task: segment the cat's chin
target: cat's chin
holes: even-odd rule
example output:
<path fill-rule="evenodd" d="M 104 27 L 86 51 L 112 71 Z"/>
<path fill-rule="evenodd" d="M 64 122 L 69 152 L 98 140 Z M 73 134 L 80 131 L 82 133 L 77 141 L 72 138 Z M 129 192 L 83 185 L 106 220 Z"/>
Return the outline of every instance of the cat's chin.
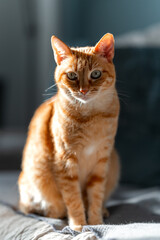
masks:
<path fill-rule="evenodd" d="M 93 98 L 86 96 L 76 97 L 78 96 L 73 96 L 75 99 L 84 104 L 85 104 L 92 101 Z"/>
<path fill-rule="evenodd" d="M 88 101 L 87 99 L 83 99 L 81 98 L 75 97 L 75 99 L 82 103 L 86 104 Z"/>

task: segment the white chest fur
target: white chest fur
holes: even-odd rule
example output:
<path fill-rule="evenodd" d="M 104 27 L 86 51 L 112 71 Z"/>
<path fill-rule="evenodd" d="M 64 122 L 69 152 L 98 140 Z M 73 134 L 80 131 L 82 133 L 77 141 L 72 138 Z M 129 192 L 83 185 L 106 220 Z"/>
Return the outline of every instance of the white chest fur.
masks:
<path fill-rule="evenodd" d="M 83 188 L 87 180 L 87 179 L 92 172 L 96 166 L 97 162 L 101 157 L 105 155 L 105 149 L 104 151 L 106 144 L 106 140 L 105 138 L 103 139 L 97 139 L 93 141 L 91 141 L 87 143 L 79 154 L 78 158 L 79 160 L 79 176 L 81 187 Z"/>
<path fill-rule="evenodd" d="M 85 154 L 87 158 L 88 155 L 88 157 L 96 152 L 97 149 L 97 145 L 100 145 L 96 142 L 94 142 L 84 148 L 84 156 Z"/>

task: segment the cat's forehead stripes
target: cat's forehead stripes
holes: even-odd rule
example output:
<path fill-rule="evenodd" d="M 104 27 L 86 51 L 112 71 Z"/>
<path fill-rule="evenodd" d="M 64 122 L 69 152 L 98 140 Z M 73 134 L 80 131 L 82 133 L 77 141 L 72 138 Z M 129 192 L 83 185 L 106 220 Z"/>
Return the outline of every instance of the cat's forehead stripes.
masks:
<path fill-rule="evenodd" d="M 83 53 L 88 54 L 93 54 L 94 48 L 95 47 L 80 47 L 78 48 L 71 48 L 71 49 L 73 53 L 76 52 L 80 54 L 82 53 L 83 55 Z"/>
<path fill-rule="evenodd" d="M 92 70 L 94 68 L 98 67 L 99 64 L 96 58 L 93 54 L 93 48 L 91 47 L 89 48 L 79 48 L 75 49 L 75 48 L 73 49 L 72 47 L 72 52 L 75 58 L 74 63 L 75 63 L 75 67 L 76 67 L 75 71 L 81 71 L 85 68 L 88 68 L 88 70 Z"/>

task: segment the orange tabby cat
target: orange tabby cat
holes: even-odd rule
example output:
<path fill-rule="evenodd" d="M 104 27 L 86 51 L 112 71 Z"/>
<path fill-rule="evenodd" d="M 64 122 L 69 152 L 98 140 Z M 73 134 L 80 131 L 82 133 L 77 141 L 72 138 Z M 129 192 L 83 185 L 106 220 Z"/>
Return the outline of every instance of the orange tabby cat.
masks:
<path fill-rule="evenodd" d="M 116 186 L 119 176 L 119 165 L 117 153 L 114 149 L 114 143 L 118 120 L 119 112 L 119 102 L 115 86 L 115 69 L 112 61 L 114 54 L 114 40 L 113 35 L 108 33 L 97 43 L 95 47 L 70 48 L 55 36 L 52 37 L 51 41 L 57 67 L 55 71 L 55 79 L 58 89 L 57 95 L 41 105 L 35 113 L 30 124 L 28 136 L 23 155 L 22 171 L 19 178 L 20 208 L 24 213 L 32 212 L 42 214 L 48 217 L 61 218 L 68 216 L 70 227 L 75 230 L 81 231 L 83 225 L 89 224 L 92 225 L 103 223 L 103 214 L 108 215 L 107 209 L 104 208 L 104 203 L 108 198 Z"/>

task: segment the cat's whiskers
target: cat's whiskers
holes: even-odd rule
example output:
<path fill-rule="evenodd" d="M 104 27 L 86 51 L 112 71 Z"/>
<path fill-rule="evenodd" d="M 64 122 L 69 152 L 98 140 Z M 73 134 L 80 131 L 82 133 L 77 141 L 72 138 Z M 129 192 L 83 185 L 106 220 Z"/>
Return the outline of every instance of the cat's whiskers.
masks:
<path fill-rule="evenodd" d="M 121 96 L 128 98 L 130 98 L 130 96 L 121 92 L 118 92 L 118 95 Z"/>
<path fill-rule="evenodd" d="M 123 103 L 128 106 L 128 104 L 129 103 L 125 102 L 125 100 L 120 97 L 119 96 L 119 100 Z"/>
<path fill-rule="evenodd" d="M 126 99 L 124 101 L 124 98 L 127 98 L 127 101 L 130 97 L 130 96 L 122 92 L 118 91 L 117 90 L 118 96 L 120 101 L 126 105 L 127 105 L 129 104 L 125 101 Z"/>
<path fill-rule="evenodd" d="M 120 101 L 126 105 L 128 105 L 125 101 L 125 100 L 121 98 L 122 97 L 120 96 L 129 98 L 129 96 L 121 93 L 117 91 L 118 96 Z M 109 96 L 113 96 L 115 99 L 116 96 L 114 91 L 108 91 L 107 94 Z"/>
<path fill-rule="evenodd" d="M 52 92 L 48 93 L 44 93 L 41 95 L 46 98 L 42 101 L 45 102 L 49 100 L 49 99 L 55 95 L 56 95 L 57 91 L 58 90 L 54 89 L 56 90 L 52 89 Z M 46 92 L 46 90 L 44 91 Z"/>
<path fill-rule="evenodd" d="M 73 98 L 72 93 L 70 89 L 68 87 L 67 89 L 64 83 L 62 83 L 63 87 L 64 85 L 67 90 L 67 93 L 63 88 L 59 88 L 60 90 L 60 92 L 65 98 L 66 99 L 71 103 L 73 103 L 74 97 Z"/>
<path fill-rule="evenodd" d="M 56 98 L 55 96 L 52 100 L 49 100 L 53 97 L 49 98 L 48 98 L 42 101 L 45 102 L 49 101 L 48 104 L 53 102 L 57 99 Z"/>
<path fill-rule="evenodd" d="M 56 86 L 57 86 L 57 83 L 56 83 L 52 85 L 45 90 L 45 92 L 46 92 Z"/>
<path fill-rule="evenodd" d="M 120 101 L 126 105 L 128 105 L 126 101 L 125 102 L 126 99 L 124 101 L 124 98 L 128 98 L 127 99 L 127 101 L 130 97 L 127 93 L 126 95 L 126 91 L 123 91 L 118 89 L 117 91 L 118 95 Z M 124 85 L 125 83 L 126 85 L 125 81 L 117 79 L 116 80 L 116 81 L 119 85 L 119 83 Z"/>
<path fill-rule="evenodd" d="M 49 96 L 53 95 L 53 93 L 50 93 L 46 94 L 41 94 L 44 96 Z"/>

